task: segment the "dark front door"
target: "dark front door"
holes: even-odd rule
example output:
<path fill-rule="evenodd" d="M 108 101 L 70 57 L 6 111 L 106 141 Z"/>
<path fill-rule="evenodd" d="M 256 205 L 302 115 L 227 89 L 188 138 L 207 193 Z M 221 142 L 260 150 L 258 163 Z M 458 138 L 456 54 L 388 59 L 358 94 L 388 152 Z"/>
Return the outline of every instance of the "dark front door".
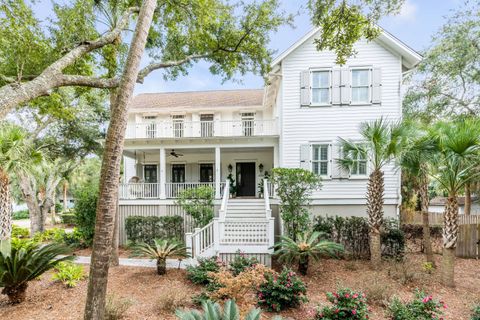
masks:
<path fill-rule="evenodd" d="M 144 181 L 147 183 L 157 183 L 157 166 L 155 165 L 144 165 Z"/>
<path fill-rule="evenodd" d="M 255 162 L 245 162 L 243 163 L 236 163 L 236 172 L 237 192 L 237 196 L 255 196 L 256 185 L 255 172 Z"/>
<path fill-rule="evenodd" d="M 200 164 L 200 182 L 213 182 L 213 164 Z"/>
<path fill-rule="evenodd" d="M 185 182 L 185 165 L 183 164 L 174 164 L 172 167 L 172 182 L 177 183 L 181 183 Z"/>

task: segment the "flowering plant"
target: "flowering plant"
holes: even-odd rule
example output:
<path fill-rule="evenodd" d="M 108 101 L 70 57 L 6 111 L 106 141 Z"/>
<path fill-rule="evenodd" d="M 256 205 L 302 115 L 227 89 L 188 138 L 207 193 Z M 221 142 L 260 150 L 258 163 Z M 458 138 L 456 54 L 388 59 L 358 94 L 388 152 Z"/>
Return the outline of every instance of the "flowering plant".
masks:
<path fill-rule="evenodd" d="M 328 301 L 334 305 L 332 306 L 326 306 L 320 309 L 318 309 L 315 318 L 316 320 L 323 319 L 328 320 L 345 319 L 360 320 L 369 319 L 366 301 L 366 295 L 363 293 L 354 291 L 348 288 L 343 288 L 335 292 L 329 292 L 326 294 Z"/>
<path fill-rule="evenodd" d="M 257 295 L 258 305 L 265 308 L 270 311 L 281 311 L 281 310 L 297 306 L 308 301 L 307 297 L 305 296 L 306 292 L 306 287 L 302 280 L 290 269 L 284 268 L 280 274 L 265 273 L 265 282 L 258 287 Z"/>
<path fill-rule="evenodd" d="M 422 291 L 415 291 L 415 298 L 411 302 L 403 303 L 396 297 L 393 300 L 389 306 L 389 313 L 392 320 L 406 320 L 415 319 L 424 320 L 428 319 L 435 320 L 442 320 L 443 313 L 442 309 L 446 309 L 447 305 L 442 301 L 435 300 L 431 295 L 428 295 Z"/>

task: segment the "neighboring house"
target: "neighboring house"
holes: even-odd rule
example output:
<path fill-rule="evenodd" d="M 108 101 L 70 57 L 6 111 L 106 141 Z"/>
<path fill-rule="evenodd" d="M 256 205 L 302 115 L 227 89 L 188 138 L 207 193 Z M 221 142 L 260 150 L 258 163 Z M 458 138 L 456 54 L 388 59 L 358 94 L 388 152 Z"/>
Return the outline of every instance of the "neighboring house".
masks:
<path fill-rule="evenodd" d="M 440 213 L 444 213 L 445 206 L 447 199 L 446 197 L 436 197 L 432 199 L 431 198 L 429 205 L 429 212 Z M 472 197 L 471 210 L 470 214 L 480 214 L 480 205 L 478 197 Z M 458 197 L 459 214 L 464 214 L 465 206 L 465 197 Z"/>
<path fill-rule="evenodd" d="M 218 218 L 206 228 L 194 232 L 191 244 L 195 255 L 232 253 L 240 248 L 251 253 L 268 253 L 273 241 L 273 234 L 279 232 L 279 218 L 274 228 L 273 216 L 278 218 L 277 201 L 270 185 L 266 184 L 267 198 L 260 198 L 261 184 L 266 173 L 277 167 L 299 167 L 318 173 L 323 179 L 323 188 L 314 192 L 311 211 L 315 214 L 346 215 L 365 215 L 365 196 L 370 164 L 360 158 L 351 171 L 340 170 L 335 160 L 341 157 L 338 138 L 357 139 L 360 144 L 359 125 L 383 116 L 392 121 L 400 119 L 402 114 L 401 103 L 403 75 L 419 63 L 422 56 L 385 31 L 373 42 L 359 41 L 355 46 L 357 53 L 343 66 L 336 65 L 334 52 L 317 52 L 313 39 L 319 36 L 318 30 L 312 30 L 273 61 L 268 87 L 258 90 L 243 90 L 141 94 L 135 97 L 130 106 L 124 154 L 124 179 L 120 192 L 121 231 L 126 215 L 182 214 L 175 204 L 175 198 L 181 190 L 201 185 L 209 185 L 214 188 L 217 201 Z M 385 168 L 385 216 L 396 216 L 400 201 L 400 172 L 390 165 Z M 228 199 L 228 190 L 224 192 L 229 174 L 234 178 L 237 191 L 236 199 Z M 121 242 L 126 240 L 122 232 Z"/>

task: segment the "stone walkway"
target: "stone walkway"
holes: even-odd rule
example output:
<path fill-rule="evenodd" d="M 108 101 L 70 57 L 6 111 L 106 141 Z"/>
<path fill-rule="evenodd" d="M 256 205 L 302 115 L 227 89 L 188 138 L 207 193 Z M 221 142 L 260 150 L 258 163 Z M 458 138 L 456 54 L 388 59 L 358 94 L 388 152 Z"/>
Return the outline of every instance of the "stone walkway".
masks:
<path fill-rule="evenodd" d="M 120 258 L 118 263 L 122 266 L 141 267 L 156 268 L 156 260 L 144 259 Z M 191 259 L 186 259 L 181 261 L 179 267 L 179 260 L 175 259 L 167 259 L 167 268 L 178 268 L 185 269 L 186 266 L 195 264 L 195 261 Z M 76 256 L 74 262 L 81 264 L 90 264 L 90 256 Z"/>

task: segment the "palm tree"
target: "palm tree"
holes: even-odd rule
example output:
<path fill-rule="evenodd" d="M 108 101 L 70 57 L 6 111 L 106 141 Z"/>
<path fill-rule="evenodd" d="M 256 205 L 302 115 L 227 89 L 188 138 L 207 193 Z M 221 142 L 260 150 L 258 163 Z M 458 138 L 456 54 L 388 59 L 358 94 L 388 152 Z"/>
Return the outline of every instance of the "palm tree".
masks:
<path fill-rule="evenodd" d="M 176 315 L 181 320 L 240 320 L 240 313 L 238 308 L 235 302 L 231 300 L 227 300 L 224 305 L 223 310 L 218 303 L 214 303 L 210 301 L 206 301 L 202 303 L 203 314 L 196 310 L 189 310 L 185 311 L 181 310 L 177 310 Z M 261 316 L 261 311 L 258 309 L 252 309 L 244 318 L 244 320 L 260 320 Z M 281 320 L 278 317 L 274 319 Z"/>
<path fill-rule="evenodd" d="M 303 275 L 307 274 L 310 259 L 317 261 L 324 255 L 335 256 L 344 250 L 342 245 L 331 241 L 323 240 L 319 240 L 323 233 L 317 232 L 299 234 L 296 240 L 290 238 L 286 236 L 281 236 L 280 241 L 273 247 L 277 249 L 275 253 L 281 262 L 285 262 L 289 264 L 293 262 L 298 262 L 298 272 Z"/>
<path fill-rule="evenodd" d="M 384 189 L 384 175 L 383 168 L 394 160 L 400 153 L 408 128 L 400 123 L 388 123 L 383 117 L 374 121 L 362 123 L 360 127 L 361 143 L 340 138 L 343 156 L 338 162 L 341 167 L 350 170 L 358 164 L 359 159 L 366 159 L 371 169 L 368 180 L 367 191 L 367 212 L 369 220 L 370 230 L 370 243 L 371 261 L 374 267 L 378 268 L 381 262 L 381 246 L 380 233 L 383 221 Z"/>
<path fill-rule="evenodd" d="M 436 143 L 437 153 L 431 157 L 431 175 L 448 195 L 444 211 L 443 240 L 442 273 L 442 281 L 444 285 L 450 286 L 454 286 L 454 272 L 455 252 L 458 234 L 458 194 L 465 186 L 468 183 L 479 176 L 479 172 L 475 169 L 478 165 L 478 158 L 480 150 L 480 120 L 461 119 L 451 122 L 440 122 L 431 130 L 430 134 Z"/>
<path fill-rule="evenodd" d="M 402 170 L 402 174 L 406 175 L 415 189 L 418 195 L 420 204 L 420 210 L 422 215 L 423 235 L 423 244 L 426 257 L 426 261 L 435 266 L 430 236 L 429 213 L 428 214 L 429 200 L 428 190 L 429 180 L 429 169 L 428 162 L 434 154 L 435 150 L 435 142 L 428 136 L 424 130 L 415 130 L 414 134 L 410 135 L 402 152 L 399 163 Z"/>
<path fill-rule="evenodd" d="M 10 251 L 11 220 L 12 202 L 10 192 L 10 179 L 12 174 L 17 173 L 21 171 L 25 171 L 31 164 L 39 161 L 41 157 L 40 153 L 34 149 L 27 137 L 27 132 L 20 127 L 9 123 L 1 123 L 0 126 L 0 247 L 2 252 L 7 253 Z"/>
<path fill-rule="evenodd" d="M 157 273 L 160 275 L 164 275 L 166 272 L 166 262 L 167 258 L 174 256 L 181 258 L 188 258 L 187 249 L 182 243 L 174 240 L 160 239 L 153 239 L 153 245 L 146 243 L 142 243 L 138 244 L 133 247 L 134 256 L 146 256 L 152 259 L 157 259 Z"/>

